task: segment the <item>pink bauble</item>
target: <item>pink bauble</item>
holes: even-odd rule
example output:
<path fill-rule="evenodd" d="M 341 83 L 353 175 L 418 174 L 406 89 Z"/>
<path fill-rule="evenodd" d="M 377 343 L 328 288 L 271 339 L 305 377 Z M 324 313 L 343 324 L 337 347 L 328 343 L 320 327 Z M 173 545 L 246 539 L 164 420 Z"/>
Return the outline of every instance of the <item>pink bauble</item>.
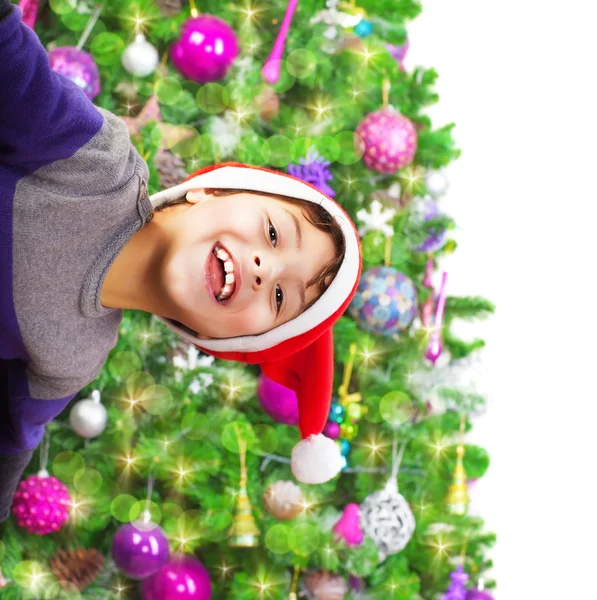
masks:
<path fill-rule="evenodd" d="M 262 373 L 259 379 L 257 390 L 257 394 L 262 407 L 268 415 L 278 422 L 288 425 L 297 425 L 299 419 L 298 402 L 297 397 L 295 392 L 275 382 Z"/>
<path fill-rule="evenodd" d="M 158 572 L 144 580 L 142 586 L 142 600 L 210 600 L 212 589 L 209 573 L 200 561 L 191 556 L 186 556 L 173 559 L 161 568 Z"/>
<path fill-rule="evenodd" d="M 38 535 L 44 535 L 58 531 L 68 519 L 71 502 L 70 496 L 66 485 L 53 476 L 45 476 L 41 475 L 32 475 L 20 482 L 13 500 L 12 510 L 19 526 L 24 528 L 30 533 Z"/>
<path fill-rule="evenodd" d="M 73 47 L 58 47 L 48 52 L 49 63 L 52 70 L 60 74 L 74 82 L 84 93 L 91 100 L 99 94 L 100 90 L 100 77 L 98 68 L 91 54 Z"/>
<path fill-rule="evenodd" d="M 363 152 L 363 160 L 368 168 L 383 173 L 393 173 L 412 162 L 417 148 L 417 132 L 411 121 L 391 107 L 387 107 L 367 115 L 361 122 L 357 128 L 355 142 L 358 152 Z"/>
<path fill-rule="evenodd" d="M 341 517 L 336 524 L 333 529 L 337 537 L 345 540 L 348 546 L 360 545 L 363 541 L 364 534 L 360 527 L 359 512 L 359 504 L 351 503 L 346 506 Z"/>
<path fill-rule="evenodd" d="M 176 69 L 186 78 L 201 83 L 213 82 L 224 77 L 238 55 L 238 45 L 235 32 L 227 23 L 213 16 L 207 15 L 203 15 L 188 20 L 183 24 L 181 36 L 171 49 L 170 57 Z"/>
<path fill-rule="evenodd" d="M 330 421 L 328 421 L 325 426 L 323 431 L 323 435 L 334 440 L 338 439 L 340 435 L 341 429 L 340 424 Z"/>

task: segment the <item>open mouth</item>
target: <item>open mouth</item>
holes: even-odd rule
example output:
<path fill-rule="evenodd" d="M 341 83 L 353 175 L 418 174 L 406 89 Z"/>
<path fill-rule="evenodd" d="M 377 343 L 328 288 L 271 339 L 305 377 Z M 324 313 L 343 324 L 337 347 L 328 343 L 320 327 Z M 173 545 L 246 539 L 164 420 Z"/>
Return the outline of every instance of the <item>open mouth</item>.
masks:
<path fill-rule="evenodd" d="M 236 266 L 231 255 L 220 243 L 216 243 L 213 248 L 209 262 L 209 276 L 214 296 L 218 302 L 224 303 L 231 298 L 239 284 L 239 279 Z"/>

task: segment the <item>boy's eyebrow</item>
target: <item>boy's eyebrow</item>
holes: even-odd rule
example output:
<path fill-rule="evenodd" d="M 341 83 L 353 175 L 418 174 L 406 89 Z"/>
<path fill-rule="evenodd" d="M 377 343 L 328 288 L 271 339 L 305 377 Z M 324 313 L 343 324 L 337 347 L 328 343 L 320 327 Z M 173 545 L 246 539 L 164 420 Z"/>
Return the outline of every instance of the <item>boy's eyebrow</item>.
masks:
<path fill-rule="evenodd" d="M 294 225 L 296 233 L 296 244 L 298 249 L 302 249 L 302 233 L 299 221 L 296 215 L 287 209 L 284 209 L 287 214 L 292 218 Z"/>

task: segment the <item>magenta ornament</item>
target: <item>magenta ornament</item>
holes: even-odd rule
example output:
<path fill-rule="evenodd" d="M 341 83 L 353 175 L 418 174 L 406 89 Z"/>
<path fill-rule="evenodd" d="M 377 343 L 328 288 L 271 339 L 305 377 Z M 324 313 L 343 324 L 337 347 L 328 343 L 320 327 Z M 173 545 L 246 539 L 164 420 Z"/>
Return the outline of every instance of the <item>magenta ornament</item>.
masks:
<path fill-rule="evenodd" d="M 233 64 L 239 52 L 238 44 L 235 32 L 227 23 L 216 17 L 209 15 L 201 15 L 190 19 L 183 24 L 180 39 L 172 46 L 170 57 L 176 69 L 186 78 L 201 83 L 214 82 L 224 77 Z"/>
<path fill-rule="evenodd" d="M 32 29 L 34 29 L 37 16 L 38 8 L 39 4 L 39 0 L 20 0 L 18 7 L 22 10 L 22 22 Z"/>
<path fill-rule="evenodd" d="M 484 590 L 476 589 L 469 589 L 466 593 L 465 600 L 494 600 L 493 596 Z"/>
<path fill-rule="evenodd" d="M 368 168 L 383 173 L 393 173 L 412 162 L 417 148 L 417 132 L 411 121 L 390 106 L 367 115 L 358 126 L 356 131 L 355 144 L 357 151 L 363 154 L 363 160 Z"/>
<path fill-rule="evenodd" d="M 348 546 L 355 546 L 360 545 L 363 541 L 364 534 L 360 527 L 359 510 L 359 504 L 351 503 L 346 506 L 341 517 L 332 529 L 338 538 L 344 539 Z"/>
<path fill-rule="evenodd" d="M 386 43 L 386 47 L 389 52 L 392 56 L 398 63 L 400 67 L 401 71 L 405 71 L 404 60 L 408 51 L 410 44 L 408 38 L 403 46 L 397 46 L 392 44 Z"/>
<path fill-rule="evenodd" d="M 289 0 L 283 21 L 279 32 L 271 52 L 262 69 L 262 76 L 266 82 L 272 85 L 276 83 L 279 79 L 283 52 L 285 43 L 290 27 L 291 22 L 299 0 Z"/>
<path fill-rule="evenodd" d="M 19 526 L 31 533 L 37 535 L 45 535 L 59 531 L 63 524 L 68 520 L 71 501 L 68 489 L 66 485 L 53 476 L 49 476 L 43 469 L 38 475 L 32 475 L 20 482 L 13 499 L 12 512 L 16 519 Z"/>
<path fill-rule="evenodd" d="M 433 330 L 425 357 L 431 361 L 435 366 L 436 360 L 440 357 L 443 350 L 443 345 L 441 339 L 441 331 L 443 320 L 443 316 L 446 298 L 446 288 L 447 272 L 444 272 L 442 278 L 437 304 L 435 318 L 433 326 Z"/>
<path fill-rule="evenodd" d="M 173 559 L 165 565 L 156 573 L 143 581 L 142 588 L 142 600 L 210 600 L 212 589 L 208 571 L 200 561 L 190 556 L 186 556 Z"/>
<path fill-rule="evenodd" d="M 446 593 L 442 598 L 442 600 L 465 600 L 466 591 L 465 586 L 469 578 L 469 576 L 464 570 L 463 566 L 461 564 L 456 570 L 450 574 L 451 583 Z"/>
<path fill-rule="evenodd" d="M 136 521 L 120 527 L 113 539 L 112 548 L 112 556 L 117 567 L 129 577 L 136 579 L 143 579 L 155 573 L 168 561 L 170 553 L 168 539 L 162 529 L 153 522 Z"/>
<path fill-rule="evenodd" d="M 341 428 L 340 424 L 330 421 L 328 421 L 324 427 L 323 431 L 323 435 L 333 440 L 337 440 L 339 437 L 341 432 Z"/>
<path fill-rule="evenodd" d="M 265 412 L 276 421 L 288 425 L 297 425 L 299 420 L 298 400 L 295 392 L 275 382 L 262 373 L 259 379 L 257 390 L 257 394 L 261 405 Z"/>
<path fill-rule="evenodd" d="M 86 96 L 91 100 L 99 94 L 100 90 L 100 78 L 98 68 L 91 54 L 71 46 L 54 48 L 48 52 L 50 67 L 53 71 L 60 74 L 74 82 L 78 87 L 82 89 Z"/>

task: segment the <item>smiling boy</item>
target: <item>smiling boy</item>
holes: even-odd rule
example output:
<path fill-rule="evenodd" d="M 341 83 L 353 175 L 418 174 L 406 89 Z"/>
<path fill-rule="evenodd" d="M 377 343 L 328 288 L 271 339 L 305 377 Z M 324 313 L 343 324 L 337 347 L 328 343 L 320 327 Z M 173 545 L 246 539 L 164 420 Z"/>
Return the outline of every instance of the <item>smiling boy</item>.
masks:
<path fill-rule="evenodd" d="M 0 522 L 7 518 L 18 480 L 43 436 L 45 425 L 63 411 L 78 392 L 97 377 L 117 339 L 123 308 L 152 312 L 188 342 L 219 358 L 260 365 L 266 375 L 296 392 L 299 406 L 299 427 L 302 439 L 292 452 L 292 470 L 298 479 L 311 484 L 326 481 L 338 473 L 341 463 L 337 446 L 321 434 L 328 416 L 333 378 L 332 327 L 348 305 L 356 289 L 361 269 L 359 239 L 352 222 L 337 204 L 306 183 L 282 173 L 233 163 L 208 167 L 191 175 L 186 182 L 148 197 L 148 167 L 130 141 L 126 125 L 116 116 L 93 105 L 73 82 L 50 70 L 46 53 L 33 31 L 20 22 L 21 11 L 6 0 L 0 0 L 0 271 Z"/>

